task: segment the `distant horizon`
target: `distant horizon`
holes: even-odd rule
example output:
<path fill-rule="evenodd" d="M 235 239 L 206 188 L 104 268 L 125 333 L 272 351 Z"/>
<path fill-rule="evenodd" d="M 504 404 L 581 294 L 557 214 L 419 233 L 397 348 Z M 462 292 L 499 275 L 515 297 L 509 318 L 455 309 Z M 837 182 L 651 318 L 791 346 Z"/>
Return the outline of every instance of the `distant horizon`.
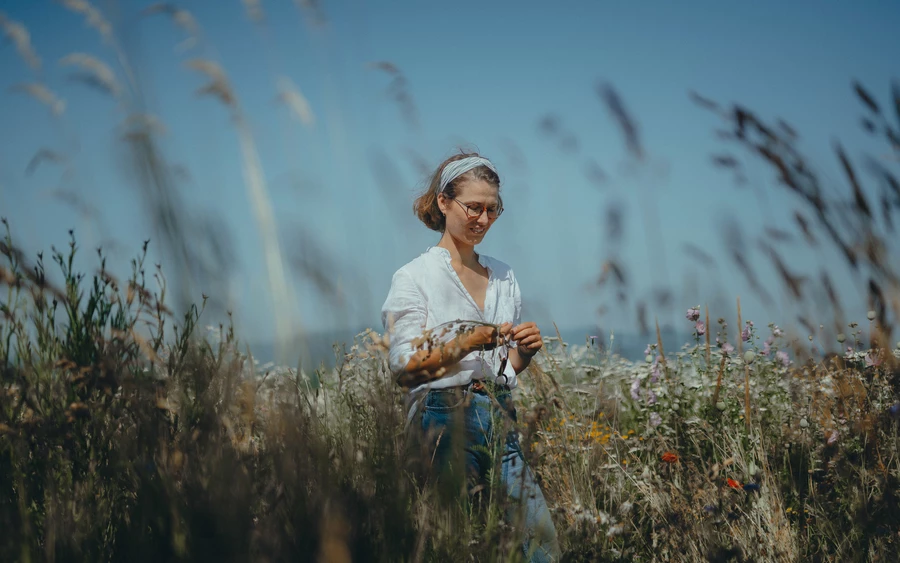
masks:
<path fill-rule="evenodd" d="M 563 342 L 570 346 L 582 346 L 587 344 L 587 336 L 599 336 L 594 344 L 604 351 L 608 351 L 610 330 L 614 333 L 613 353 L 632 361 L 640 361 L 644 359 L 644 350 L 647 345 L 656 342 L 655 331 L 644 336 L 638 331 L 632 331 L 613 329 L 594 329 L 586 327 L 560 327 L 559 331 Z M 319 365 L 321 360 L 327 359 L 326 366 L 333 367 L 333 345 L 353 346 L 353 338 L 369 328 L 383 335 L 382 327 L 363 327 L 356 331 L 349 329 L 311 332 L 304 335 L 310 350 L 311 360 L 303 363 L 305 368 Z M 673 327 L 664 328 L 660 326 L 660 332 L 667 355 L 678 351 L 683 346 L 692 342 L 694 333 L 692 330 L 678 330 Z M 261 364 L 269 362 L 280 364 L 275 359 L 276 342 L 244 342 L 251 351 Z M 541 326 L 543 337 L 558 338 L 552 324 L 548 330 Z M 732 336 L 729 340 L 735 346 L 737 336 L 729 324 L 729 332 Z M 715 347 L 715 326 L 711 338 Z M 703 336 L 700 342 L 706 342 Z"/>

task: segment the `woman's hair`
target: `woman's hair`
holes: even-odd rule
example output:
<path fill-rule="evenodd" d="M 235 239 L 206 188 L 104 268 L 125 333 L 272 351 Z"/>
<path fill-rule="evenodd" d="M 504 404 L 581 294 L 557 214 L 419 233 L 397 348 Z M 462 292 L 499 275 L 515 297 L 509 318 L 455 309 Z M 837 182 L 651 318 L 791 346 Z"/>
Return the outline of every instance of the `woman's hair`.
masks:
<path fill-rule="evenodd" d="M 439 207 L 438 200 L 442 171 L 449 163 L 469 157 L 479 157 L 477 153 L 461 153 L 447 159 L 441 163 L 432 175 L 427 188 L 414 202 L 413 209 L 419 219 L 430 229 L 440 232 L 445 230 L 446 219 Z M 497 173 L 486 166 L 480 165 L 462 174 L 450 182 L 442 193 L 448 198 L 456 198 L 458 186 L 467 181 L 476 180 L 483 180 L 500 189 L 500 179 Z M 499 203 L 502 208 L 502 197 Z"/>

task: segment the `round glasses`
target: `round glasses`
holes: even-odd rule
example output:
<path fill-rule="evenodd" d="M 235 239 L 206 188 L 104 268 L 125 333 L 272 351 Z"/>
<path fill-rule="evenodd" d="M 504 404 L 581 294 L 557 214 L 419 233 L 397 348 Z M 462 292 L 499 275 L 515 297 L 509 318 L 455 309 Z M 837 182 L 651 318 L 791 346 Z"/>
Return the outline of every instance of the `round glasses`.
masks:
<path fill-rule="evenodd" d="M 493 220 L 500 216 L 503 212 L 503 208 L 499 206 L 488 206 L 478 203 L 465 203 L 455 198 L 452 199 L 462 206 L 466 213 L 469 219 L 479 219 L 483 213 L 487 213 L 488 219 Z"/>

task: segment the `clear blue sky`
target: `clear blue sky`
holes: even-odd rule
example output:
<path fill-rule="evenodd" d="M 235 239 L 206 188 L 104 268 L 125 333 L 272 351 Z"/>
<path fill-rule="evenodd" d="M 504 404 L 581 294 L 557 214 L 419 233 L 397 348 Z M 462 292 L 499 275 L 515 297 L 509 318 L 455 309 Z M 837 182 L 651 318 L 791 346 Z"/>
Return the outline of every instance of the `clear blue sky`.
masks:
<path fill-rule="evenodd" d="M 343 290 L 347 305 L 338 310 L 306 280 L 293 276 L 298 305 L 293 316 L 309 330 L 379 325 L 379 312 L 394 270 L 439 240 L 413 217 L 410 203 L 424 180 L 411 154 L 434 166 L 462 142 L 476 147 L 500 167 L 507 210 L 479 249 L 513 265 L 532 319 L 571 328 L 595 324 L 626 331 L 634 328 L 634 310 L 617 308 L 613 294 L 595 289 L 602 261 L 613 250 L 603 236 L 605 211 L 612 203 L 624 204 L 626 237 L 616 253 L 630 269 L 636 295 L 646 295 L 655 284 L 674 288 L 675 312 L 649 311 L 677 324 L 687 306 L 709 302 L 714 316 L 733 316 L 734 295 L 741 294 L 746 318 L 790 324 L 782 307 L 764 310 L 725 257 L 720 216 L 737 218 L 750 239 L 766 225 L 795 229 L 788 219 L 797 203 L 774 185 L 771 169 L 750 166 L 748 189 L 735 189 L 729 174 L 710 165 L 710 154 L 729 151 L 713 134 L 721 122 L 688 99 L 690 89 L 723 103 L 741 102 L 767 118 L 783 117 L 801 133 L 803 147 L 836 183 L 843 182 L 830 148 L 837 137 L 857 156 L 874 146 L 859 131 L 860 108 L 850 86 L 856 78 L 883 99 L 898 73 L 900 6 L 897 2 L 711 2 L 419 2 L 321 2 L 328 25 L 316 29 L 293 1 L 263 0 L 264 27 L 252 24 L 240 0 L 177 2 L 192 12 L 205 34 L 206 46 L 182 52 L 175 47 L 185 37 L 163 16 L 141 19 L 136 12 L 151 3 L 96 1 L 121 35 L 127 55 L 141 77 L 150 110 L 167 125 L 161 143 L 170 161 L 190 171 L 181 193 L 191 213 L 213 213 L 234 244 L 235 272 L 229 280 L 238 330 L 255 341 L 271 338 L 274 322 L 258 232 L 245 185 L 236 131 L 220 103 L 193 95 L 204 79 L 183 65 L 190 57 L 211 55 L 222 64 L 253 128 L 286 259 L 303 249 L 298 227 L 324 252 L 327 272 Z M 76 228 L 88 265 L 99 240 L 94 224 L 49 194 L 63 185 L 95 208 L 118 247 L 112 267 L 123 273 L 144 238 L 159 249 L 115 130 L 123 115 L 111 98 L 72 80 L 58 61 L 70 52 L 86 52 L 110 64 L 125 83 L 116 55 L 79 16 L 50 1 L 5 2 L 0 10 L 27 27 L 43 68 L 37 76 L 7 43 L 0 50 L 0 213 L 10 219 L 16 239 L 31 252 L 65 246 L 68 228 Z M 595 92 L 600 80 L 613 84 L 638 123 L 649 163 L 631 175 L 621 134 Z M 307 98 L 316 121 L 310 128 L 290 119 L 287 109 L 275 102 L 277 76 L 289 76 Z M 419 118 L 417 127 L 406 121 L 388 92 L 390 77 L 367 63 L 388 60 L 403 72 Z M 38 77 L 67 102 L 65 114 L 55 121 L 44 106 L 9 87 Z M 41 146 L 73 154 L 72 176 L 62 181 L 59 166 L 47 165 L 26 176 L 25 167 Z M 794 267 L 812 267 L 828 259 L 796 245 L 779 248 Z M 688 241 L 719 258 L 719 269 L 704 270 L 681 250 Z M 583 173 L 591 160 L 605 171 L 609 180 L 600 188 Z M 538 122 L 549 114 L 557 117 L 562 133 L 554 138 L 541 132 Z M 773 283 L 772 270 L 757 251 L 751 262 L 764 282 Z M 563 149 L 564 135 L 575 136 L 577 147 Z M 611 311 L 601 319 L 597 310 L 605 302 Z M 844 283 L 845 298 L 852 304 L 853 289 Z"/>

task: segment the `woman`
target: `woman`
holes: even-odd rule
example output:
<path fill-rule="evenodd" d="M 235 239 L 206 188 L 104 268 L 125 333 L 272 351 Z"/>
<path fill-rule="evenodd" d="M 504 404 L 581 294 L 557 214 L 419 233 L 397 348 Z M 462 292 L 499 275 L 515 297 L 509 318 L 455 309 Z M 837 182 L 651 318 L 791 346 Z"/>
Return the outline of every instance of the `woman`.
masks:
<path fill-rule="evenodd" d="M 382 321 L 390 340 L 389 365 L 399 384 L 409 389 L 410 421 L 427 439 L 433 464 L 445 470 L 456 456 L 464 459 L 466 475 L 483 480 L 491 460 L 485 453 L 495 437 L 504 438 L 501 475 L 507 493 L 519 510 L 509 520 L 521 524 L 524 534 L 523 548 L 532 561 L 550 561 L 560 556 L 556 532 L 543 496 L 524 460 L 514 427 L 515 411 L 511 397 L 519 373 L 525 369 L 542 346 L 542 336 L 534 322 L 521 322 L 521 300 L 518 284 L 510 266 L 474 251 L 503 211 L 499 177 L 492 162 L 476 154 L 459 154 L 444 161 L 433 174 L 428 190 L 417 199 L 413 210 L 428 228 L 443 233 L 439 242 L 397 271 L 382 310 Z M 459 321 L 477 321 L 468 330 L 458 331 L 454 338 L 435 344 L 432 329 L 444 325 L 459 329 L 467 324 Z M 453 433 L 453 427 L 463 427 L 463 432 Z"/>

